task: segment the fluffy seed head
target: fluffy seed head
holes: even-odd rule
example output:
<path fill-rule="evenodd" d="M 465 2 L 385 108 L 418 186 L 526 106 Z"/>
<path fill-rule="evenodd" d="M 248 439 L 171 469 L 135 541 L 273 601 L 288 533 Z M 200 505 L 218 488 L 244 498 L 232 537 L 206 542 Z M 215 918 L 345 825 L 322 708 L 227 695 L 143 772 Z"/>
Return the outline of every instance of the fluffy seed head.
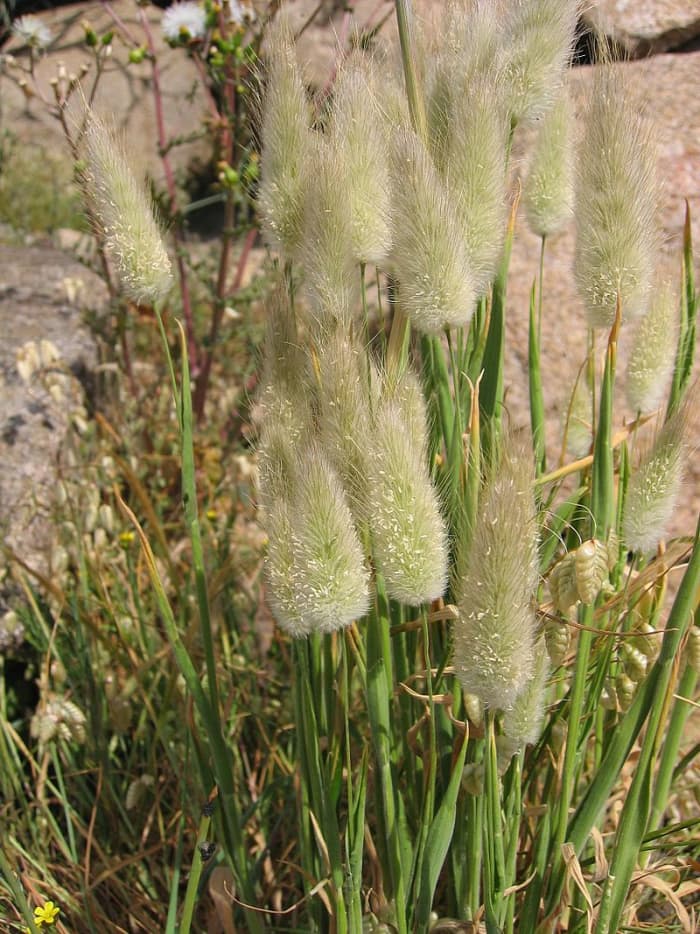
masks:
<path fill-rule="evenodd" d="M 134 176 L 127 156 L 102 123 L 94 114 L 90 113 L 86 122 L 83 182 L 96 220 L 104 234 L 107 251 L 117 267 L 124 292 L 129 298 L 138 303 L 159 301 L 165 297 L 172 283 L 171 265 L 164 246 L 160 230 L 154 219 L 151 203 L 143 187 Z"/>
<path fill-rule="evenodd" d="M 313 446 L 300 456 L 297 477 L 297 488 L 290 504 L 290 517 L 294 562 L 293 571 L 297 609 L 306 625 L 315 631 L 329 632 L 345 627 L 364 614 L 369 607 L 369 577 L 363 553 L 340 481 L 319 449 Z"/>
<path fill-rule="evenodd" d="M 576 198 L 576 241 L 574 270 L 578 288 L 586 308 L 589 326 L 610 328 L 614 320 L 619 293 L 624 319 L 643 316 L 647 309 L 658 242 L 656 221 L 657 195 L 654 154 L 650 128 L 625 90 L 618 75 L 609 69 L 602 69 L 595 80 L 593 98 L 586 117 L 577 173 Z"/>
<path fill-rule="evenodd" d="M 503 30 L 501 54 L 503 72 L 509 88 L 508 100 L 512 123 L 517 123 L 534 119 L 547 111 L 557 96 L 573 50 L 578 12 L 578 0 L 508 0 L 506 18 Z"/>
<path fill-rule="evenodd" d="M 306 195 L 306 171 L 311 143 L 310 119 L 311 115 L 300 68 L 296 57 L 292 31 L 285 17 L 279 16 L 267 32 L 268 54 L 268 76 L 262 104 L 261 125 L 262 146 L 260 163 L 261 179 L 258 197 L 258 211 L 267 244 L 290 259 L 298 248 L 302 232 L 304 202 Z"/>
<path fill-rule="evenodd" d="M 527 220 L 532 231 L 539 236 L 550 236 L 562 228 L 570 218 L 573 212 L 574 162 L 573 137 L 573 115 L 569 96 L 564 91 L 550 110 L 543 116 L 524 190 L 524 200 Z"/>
<path fill-rule="evenodd" d="M 407 605 L 419 605 L 441 597 L 447 584 L 448 566 L 447 535 L 436 492 L 429 475 L 422 449 L 417 449 L 412 439 L 412 433 L 396 400 L 385 399 L 377 412 L 370 464 L 369 511 L 376 562 L 385 579 L 389 595 Z"/>
<path fill-rule="evenodd" d="M 666 529 L 673 515 L 681 488 L 686 450 L 684 439 L 687 417 L 687 408 L 683 407 L 664 426 L 650 451 L 630 479 L 625 500 L 622 528 L 624 540 L 630 549 L 644 553 L 654 550 L 666 533 Z"/>
<path fill-rule="evenodd" d="M 399 284 L 399 295 L 402 306 L 417 329 L 425 333 L 436 332 L 448 326 L 466 326 L 471 319 L 475 297 L 474 284 L 462 231 L 453 200 L 448 194 L 425 148 L 416 135 L 407 130 L 397 133 L 396 153 L 393 161 L 394 205 L 394 240 L 393 261 Z"/>
<path fill-rule="evenodd" d="M 308 635 L 313 629 L 311 621 L 303 618 L 297 599 L 297 587 L 291 526 L 288 501 L 278 497 L 272 504 L 264 525 L 268 535 L 268 547 L 265 567 L 266 597 L 271 610 L 281 628 L 295 638 Z"/>
<path fill-rule="evenodd" d="M 479 84 L 495 73 L 499 49 L 498 38 L 498 18 L 499 4 L 489 0 L 453 0 L 447 4 L 439 39 L 430 57 L 427 79 L 427 112 L 431 151 L 440 170 L 444 170 L 444 152 L 447 148 L 454 123 L 452 114 L 455 103 L 475 84 Z"/>
<path fill-rule="evenodd" d="M 338 322 L 347 330 L 351 322 L 360 278 L 353 258 L 351 218 L 345 191 L 348 179 L 347 163 L 338 147 L 320 138 L 311 150 L 309 168 L 308 201 L 305 212 L 304 229 L 300 253 L 305 272 L 305 281 L 313 309 L 314 319 L 321 329 L 333 330 Z"/>
<path fill-rule="evenodd" d="M 464 571 L 457 583 L 459 616 L 453 627 L 453 662 L 457 676 L 465 690 L 478 695 L 487 707 L 509 710 L 534 673 L 535 621 L 531 603 L 538 581 L 536 511 L 532 488 L 532 466 L 524 454 L 507 448 L 483 492 L 478 515 L 464 563 Z"/>
<path fill-rule="evenodd" d="M 502 250 L 506 219 L 506 149 L 508 134 L 507 114 L 500 99 L 500 86 L 490 75 L 475 80 L 454 100 L 451 112 L 450 133 L 446 150 L 446 173 L 449 189 L 454 195 L 469 264 L 477 296 L 487 292 L 495 275 Z"/>
<path fill-rule="evenodd" d="M 359 520 L 367 516 L 368 439 L 372 432 L 368 381 L 370 364 L 365 351 L 339 329 L 321 347 L 318 354 L 318 365 L 320 389 L 318 403 L 319 440 L 327 457 L 341 479 L 348 496 L 353 513 Z"/>
<path fill-rule="evenodd" d="M 653 296 L 650 309 L 639 325 L 629 357 L 625 389 L 629 406 L 634 412 L 651 413 L 660 406 L 670 383 L 675 361 L 678 326 L 676 299 L 671 286 L 667 283 L 659 288 Z"/>
<path fill-rule="evenodd" d="M 504 746 L 508 748 L 509 758 L 527 745 L 536 743 L 541 735 L 545 709 L 545 694 L 547 681 L 549 674 L 549 658 L 544 639 L 540 636 L 535 645 L 533 651 L 533 673 L 516 699 L 512 708 L 504 713 L 503 722 Z"/>
<path fill-rule="evenodd" d="M 388 142 L 377 103 L 376 90 L 366 60 L 356 55 L 344 65 L 337 80 L 329 132 L 334 144 L 334 158 L 343 160 L 345 171 L 345 185 L 336 191 L 336 198 L 343 203 L 349 215 L 352 250 L 356 262 L 379 263 L 388 255 L 391 244 L 390 208 L 391 204 L 388 165 Z"/>

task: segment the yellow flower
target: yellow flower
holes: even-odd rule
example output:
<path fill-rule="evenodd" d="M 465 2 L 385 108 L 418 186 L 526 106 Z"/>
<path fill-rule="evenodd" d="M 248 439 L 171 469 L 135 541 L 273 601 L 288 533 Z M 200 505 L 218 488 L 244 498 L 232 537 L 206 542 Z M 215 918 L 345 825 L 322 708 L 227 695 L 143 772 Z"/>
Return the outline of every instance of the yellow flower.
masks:
<path fill-rule="evenodd" d="M 59 907 L 52 901 L 46 901 L 43 906 L 39 906 L 34 909 L 34 922 L 36 926 L 40 927 L 44 924 L 53 925 L 60 911 Z"/>

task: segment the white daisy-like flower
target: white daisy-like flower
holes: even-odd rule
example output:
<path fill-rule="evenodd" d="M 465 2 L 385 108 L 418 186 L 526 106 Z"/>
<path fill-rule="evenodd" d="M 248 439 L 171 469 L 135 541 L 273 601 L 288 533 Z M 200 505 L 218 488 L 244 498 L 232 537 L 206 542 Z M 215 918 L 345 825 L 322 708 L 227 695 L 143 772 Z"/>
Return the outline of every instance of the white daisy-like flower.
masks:
<path fill-rule="evenodd" d="M 39 49 L 45 49 L 51 42 L 53 37 L 50 29 L 44 24 L 40 18 L 32 15 L 26 15 L 16 19 L 12 25 L 12 33 L 27 45 Z"/>
<path fill-rule="evenodd" d="M 173 43 L 183 39 L 202 39 L 206 32 L 206 18 L 204 10 L 199 3 L 186 0 L 186 2 L 175 2 L 164 12 L 161 22 L 162 32 L 166 40 Z"/>
<path fill-rule="evenodd" d="M 237 25 L 243 25 L 246 20 L 253 21 L 255 18 L 255 11 L 249 6 L 242 3 L 237 0 L 228 0 L 228 19 L 230 23 Z"/>

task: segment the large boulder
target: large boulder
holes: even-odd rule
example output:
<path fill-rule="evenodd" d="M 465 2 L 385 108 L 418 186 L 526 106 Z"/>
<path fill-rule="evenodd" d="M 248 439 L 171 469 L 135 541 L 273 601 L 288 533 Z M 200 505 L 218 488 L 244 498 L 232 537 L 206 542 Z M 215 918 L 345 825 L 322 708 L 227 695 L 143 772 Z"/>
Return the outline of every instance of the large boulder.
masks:
<path fill-rule="evenodd" d="M 50 553 L 54 541 L 51 518 L 60 463 L 65 454 L 65 442 L 76 422 L 84 419 L 91 400 L 85 398 L 84 387 L 89 385 L 98 359 L 95 339 L 85 320 L 87 314 L 103 315 L 107 302 L 106 290 L 100 278 L 68 255 L 49 247 L 1 247 L 0 252 L 0 363 L 0 459 L 4 467 L 0 475 L 0 531 L 5 547 L 32 570 L 42 574 L 50 572 Z"/>
<path fill-rule="evenodd" d="M 639 58 L 678 48 L 700 36 L 700 3 L 696 0 L 689 2 L 682 0 L 597 0 L 584 12 L 584 19 L 622 48 L 625 55 L 631 58 Z"/>

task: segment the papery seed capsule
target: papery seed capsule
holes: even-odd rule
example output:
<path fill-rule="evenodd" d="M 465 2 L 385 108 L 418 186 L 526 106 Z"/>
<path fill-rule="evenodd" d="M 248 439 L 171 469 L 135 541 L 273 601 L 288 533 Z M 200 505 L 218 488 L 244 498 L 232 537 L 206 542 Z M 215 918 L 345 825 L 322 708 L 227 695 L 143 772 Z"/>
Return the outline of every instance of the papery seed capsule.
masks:
<path fill-rule="evenodd" d="M 689 631 L 685 648 L 686 660 L 689 667 L 700 676 L 700 628 L 694 626 Z"/>
<path fill-rule="evenodd" d="M 564 623 L 555 619 L 548 619 L 545 625 L 544 633 L 547 652 L 552 663 L 556 668 L 563 663 L 570 646 L 570 634 L 569 627 Z"/>
<path fill-rule="evenodd" d="M 617 710 L 618 702 L 618 694 L 615 684 L 612 680 L 608 679 L 605 684 L 601 692 L 600 698 L 600 702 L 603 707 L 608 710 Z"/>
<path fill-rule="evenodd" d="M 479 727 L 483 724 L 484 707 L 482 702 L 477 695 L 466 692 L 463 695 L 465 710 L 469 719 L 474 726 Z"/>
<path fill-rule="evenodd" d="M 589 604 L 594 602 L 608 576 L 608 550 L 605 544 L 595 539 L 591 539 L 579 546 L 574 553 L 575 557 L 575 571 L 577 592 L 582 603 Z"/>
<path fill-rule="evenodd" d="M 617 676 L 615 684 L 620 709 L 624 712 L 630 707 L 636 691 L 636 686 L 634 682 L 628 675 L 623 672 Z"/>
<path fill-rule="evenodd" d="M 619 656 L 624 668 L 625 672 L 633 682 L 640 682 L 645 677 L 648 663 L 646 656 L 632 645 L 627 642 L 620 647 Z"/>
<path fill-rule="evenodd" d="M 644 622 L 635 628 L 631 637 L 629 643 L 649 661 L 653 661 L 657 657 L 659 650 L 659 633 L 648 622 Z"/>
<path fill-rule="evenodd" d="M 569 553 L 562 558 L 551 571 L 548 582 L 554 608 L 564 615 L 568 615 L 569 611 L 578 601 L 579 597 L 576 582 L 575 557 L 574 553 Z"/>

